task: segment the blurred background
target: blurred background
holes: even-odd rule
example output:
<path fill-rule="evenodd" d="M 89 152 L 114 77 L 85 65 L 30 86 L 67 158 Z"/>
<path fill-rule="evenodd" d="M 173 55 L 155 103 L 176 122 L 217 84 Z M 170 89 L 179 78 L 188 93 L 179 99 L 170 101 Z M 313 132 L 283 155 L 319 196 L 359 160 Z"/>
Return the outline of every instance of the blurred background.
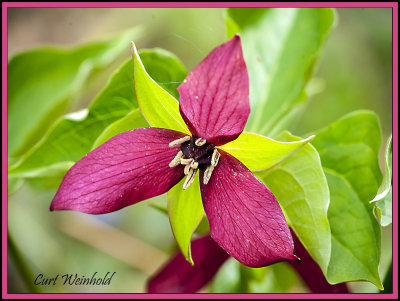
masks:
<path fill-rule="evenodd" d="M 8 224 L 10 236 L 19 256 L 16 261 L 9 258 L 8 283 L 10 293 L 21 293 L 37 291 L 49 293 L 54 292 L 74 293 L 83 292 L 114 292 L 125 293 L 144 292 L 146 280 L 156 271 L 177 248 L 167 216 L 149 204 L 165 204 L 165 195 L 126 208 L 117 212 L 101 216 L 91 216 L 73 212 L 49 212 L 48 208 L 55 191 L 51 190 L 37 190 L 25 183 L 9 196 L 8 209 Z M 136 43 L 138 49 L 157 47 L 166 49 L 177 55 L 189 71 L 226 38 L 223 8 L 8 8 L 8 59 L 17 53 L 38 47 L 49 46 L 69 47 L 111 37 L 128 28 L 140 26 L 144 33 Z M 325 48 L 316 74 L 309 86 L 310 99 L 301 116 L 290 129 L 294 134 L 301 135 L 327 125 L 345 114 L 357 109 L 371 109 L 379 115 L 383 130 L 383 145 L 392 131 L 392 13 L 390 8 L 338 8 L 338 25 L 329 38 Z M 117 272 L 110 286 L 101 287 L 52 285 L 36 287 L 26 285 L 20 274 L 21 269 L 32 272 L 29 278 L 42 273 L 46 278 L 67 273 L 90 276 L 95 272 L 102 277 L 108 272 Z M 90 84 L 88 91 L 82 95 L 71 111 L 87 106 L 105 84 L 109 76 L 119 64 L 130 56 L 130 45 L 126 45 L 126 52 Z M 391 226 L 383 228 L 381 273 L 383 277 L 391 258 Z M 363 282 L 350 284 L 354 292 L 378 292 L 374 285 Z M 308 292 L 299 279 L 290 292 Z"/>

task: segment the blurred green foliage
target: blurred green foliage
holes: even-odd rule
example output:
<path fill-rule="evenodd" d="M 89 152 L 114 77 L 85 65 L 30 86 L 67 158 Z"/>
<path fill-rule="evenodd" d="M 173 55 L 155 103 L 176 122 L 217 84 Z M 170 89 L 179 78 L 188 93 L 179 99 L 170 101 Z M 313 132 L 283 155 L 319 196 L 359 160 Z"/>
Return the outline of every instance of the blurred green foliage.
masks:
<path fill-rule="evenodd" d="M 21 274 L 30 273 L 37 276 L 40 272 L 50 277 L 65 273 L 76 273 L 90 277 L 95 271 L 102 275 L 108 272 L 118 271 L 110 287 L 96 288 L 64 286 L 42 286 L 38 288 L 43 292 L 124 292 L 128 293 L 143 292 L 147 278 L 165 261 L 167 255 L 178 249 L 172 234 L 167 215 L 149 206 L 150 202 L 143 202 L 114 213 L 95 217 L 77 213 L 65 212 L 49 213 L 48 208 L 55 190 L 34 189 L 26 183 L 17 183 L 15 192 L 9 195 L 8 211 L 9 233 L 25 262 L 27 267 L 20 267 L 9 260 L 9 293 L 30 292 L 21 279 Z M 377 113 L 382 123 L 384 142 L 390 134 L 392 119 L 391 99 L 392 77 L 391 10 L 380 8 L 342 8 L 337 10 L 339 22 L 327 41 L 316 76 L 312 78 L 306 90 L 311 99 L 296 117 L 296 122 L 289 130 L 295 134 L 300 135 L 323 127 L 355 109 L 370 109 Z M 37 46 L 61 45 L 72 46 L 113 35 L 122 30 L 140 25 L 146 34 L 137 42 L 138 49 L 160 47 L 170 51 L 180 58 L 189 71 L 211 50 L 225 40 L 224 9 L 197 8 L 95 9 L 51 8 L 13 8 L 8 10 L 8 44 L 10 56 Z M 106 85 L 108 77 L 116 68 L 106 71 L 98 80 L 88 86 L 88 91 L 79 95 L 71 111 L 86 107 Z M 391 261 L 391 227 L 383 228 L 382 260 L 379 271 L 382 280 Z M 378 292 L 375 286 L 357 282 L 352 287 L 354 292 Z M 165 207 L 166 196 L 155 197 L 151 202 Z M 126 49 L 120 57 L 121 62 L 130 56 L 130 45 L 126 45 Z M 299 285 L 286 288 L 290 292 L 303 292 L 305 288 Z M 272 267 L 269 274 L 281 277 L 281 272 Z M 146 254 L 152 259 L 141 263 Z M 295 276 L 291 275 L 291 284 L 296 282 Z M 90 225 L 92 232 L 86 232 Z M 146 263 L 149 269 L 143 268 Z"/>

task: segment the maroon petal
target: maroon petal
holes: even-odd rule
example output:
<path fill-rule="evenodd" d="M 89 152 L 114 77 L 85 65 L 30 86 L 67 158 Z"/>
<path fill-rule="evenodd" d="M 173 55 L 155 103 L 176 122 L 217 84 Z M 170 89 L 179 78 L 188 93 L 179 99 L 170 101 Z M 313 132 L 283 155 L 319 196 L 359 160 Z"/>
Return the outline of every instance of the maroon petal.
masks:
<path fill-rule="evenodd" d="M 159 195 L 166 192 L 181 180 L 184 174 L 181 166 L 170 168 L 169 163 L 179 151 L 179 146 L 170 148 L 168 144 L 174 140 L 181 138 L 184 134 L 171 130 L 155 128 L 141 128 L 119 134 L 89 153 L 76 163 L 66 174 L 50 206 L 50 210 L 74 210 L 94 214 L 99 214 L 112 212 L 145 199 Z"/>
<path fill-rule="evenodd" d="M 294 242 L 295 251 L 297 255 L 301 258 L 301 262 L 289 262 L 292 266 L 299 274 L 304 282 L 308 287 L 312 293 L 350 293 L 346 283 L 341 283 L 334 285 L 329 284 L 326 279 L 322 271 L 317 263 L 313 259 L 292 230 L 291 231 Z"/>
<path fill-rule="evenodd" d="M 242 52 L 240 39 L 239 35 L 235 35 L 233 38 L 215 49 L 198 65 L 193 70 L 179 87 L 178 90 L 180 94 L 180 111 L 191 133 L 217 145 L 222 145 L 237 138 L 242 131 L 248 118 L 250 112 L 249 99 L 249 82 L 248 75 Z"/>
<path fill-rule="evenodd" d="M 224 262 L 230 257 L 223 249 L 218 246 L 210 236 L 206 236 L 192 242 L 192 257 L 194 261 L 194 266 L 188 263 L 181 252 L 176 253 L 174 257 L 149 281 L 147 289 L 149 293 L 195 293 L 210 281 Z"/>
<path fill-rule="evenodd" d="M 271 191 L 258 179 L 238 160 L 220 149 L 221 157 L 218 164 L 215 168 L 207 185 L 201 184 L 201 190 L 204 208 L 209 221 L 211 236 L 222 248 L 244 265 L 251 267 L 261 267 L 287 259 L 298 259 L 293 253 L 293 241 L 286 220 L 278 203 Z M 200 174 L 201 179 L 204 174 Z"/>

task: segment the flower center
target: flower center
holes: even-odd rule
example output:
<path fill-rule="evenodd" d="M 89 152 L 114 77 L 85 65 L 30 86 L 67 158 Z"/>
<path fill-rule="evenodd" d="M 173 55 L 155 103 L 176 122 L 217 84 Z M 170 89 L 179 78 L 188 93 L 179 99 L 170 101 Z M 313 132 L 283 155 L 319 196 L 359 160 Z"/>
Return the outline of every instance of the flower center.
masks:
<path fill-rule="evenodd" d="M 183 186 L 183 190 L 187 189 L 194 180 L 198 169 L 204 171 L 203 181 L 204 185 L 208 183 L 215 166 L 217 166 L 220 155 L 213 143 L 208 143 L 205 139 L 194 136 L 187 136 L 173 141 L 168 145 L 172 147 L 180 144 L 180 150 L 174 159 L 170 162 L 169 166 L 172 167 L 176 166 L 180 164 L 185 165 L 184 172 L 187 176 Z"/>

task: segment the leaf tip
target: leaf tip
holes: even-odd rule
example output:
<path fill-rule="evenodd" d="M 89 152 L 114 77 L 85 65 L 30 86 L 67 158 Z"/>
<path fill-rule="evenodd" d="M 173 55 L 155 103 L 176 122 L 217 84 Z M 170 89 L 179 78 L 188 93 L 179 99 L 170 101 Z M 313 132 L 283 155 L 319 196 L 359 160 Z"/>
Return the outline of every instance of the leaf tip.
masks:
<path fill-rule="evenodd" d="M 137 49 L 134 42 L 132 40 L 131 42 L 131 46 L 132 56 L 133 58 L 138 57 Z"/>
<path fill-rule="evenodd" d="M 191 251 L 191 242 L 189 242 L 188 251 L 186 255 L 185 253 L 185 258 L 187 261 L 188 262 L 192 265 L 190 266 L 194 266 L 194 262 L 192 258 Z"/>
<path fill-rule="evenodd" d="M 304 140 L 307 142 L 311 142 L 316 136 L 317 135 L 312 135 L 310 136 Z"/>

